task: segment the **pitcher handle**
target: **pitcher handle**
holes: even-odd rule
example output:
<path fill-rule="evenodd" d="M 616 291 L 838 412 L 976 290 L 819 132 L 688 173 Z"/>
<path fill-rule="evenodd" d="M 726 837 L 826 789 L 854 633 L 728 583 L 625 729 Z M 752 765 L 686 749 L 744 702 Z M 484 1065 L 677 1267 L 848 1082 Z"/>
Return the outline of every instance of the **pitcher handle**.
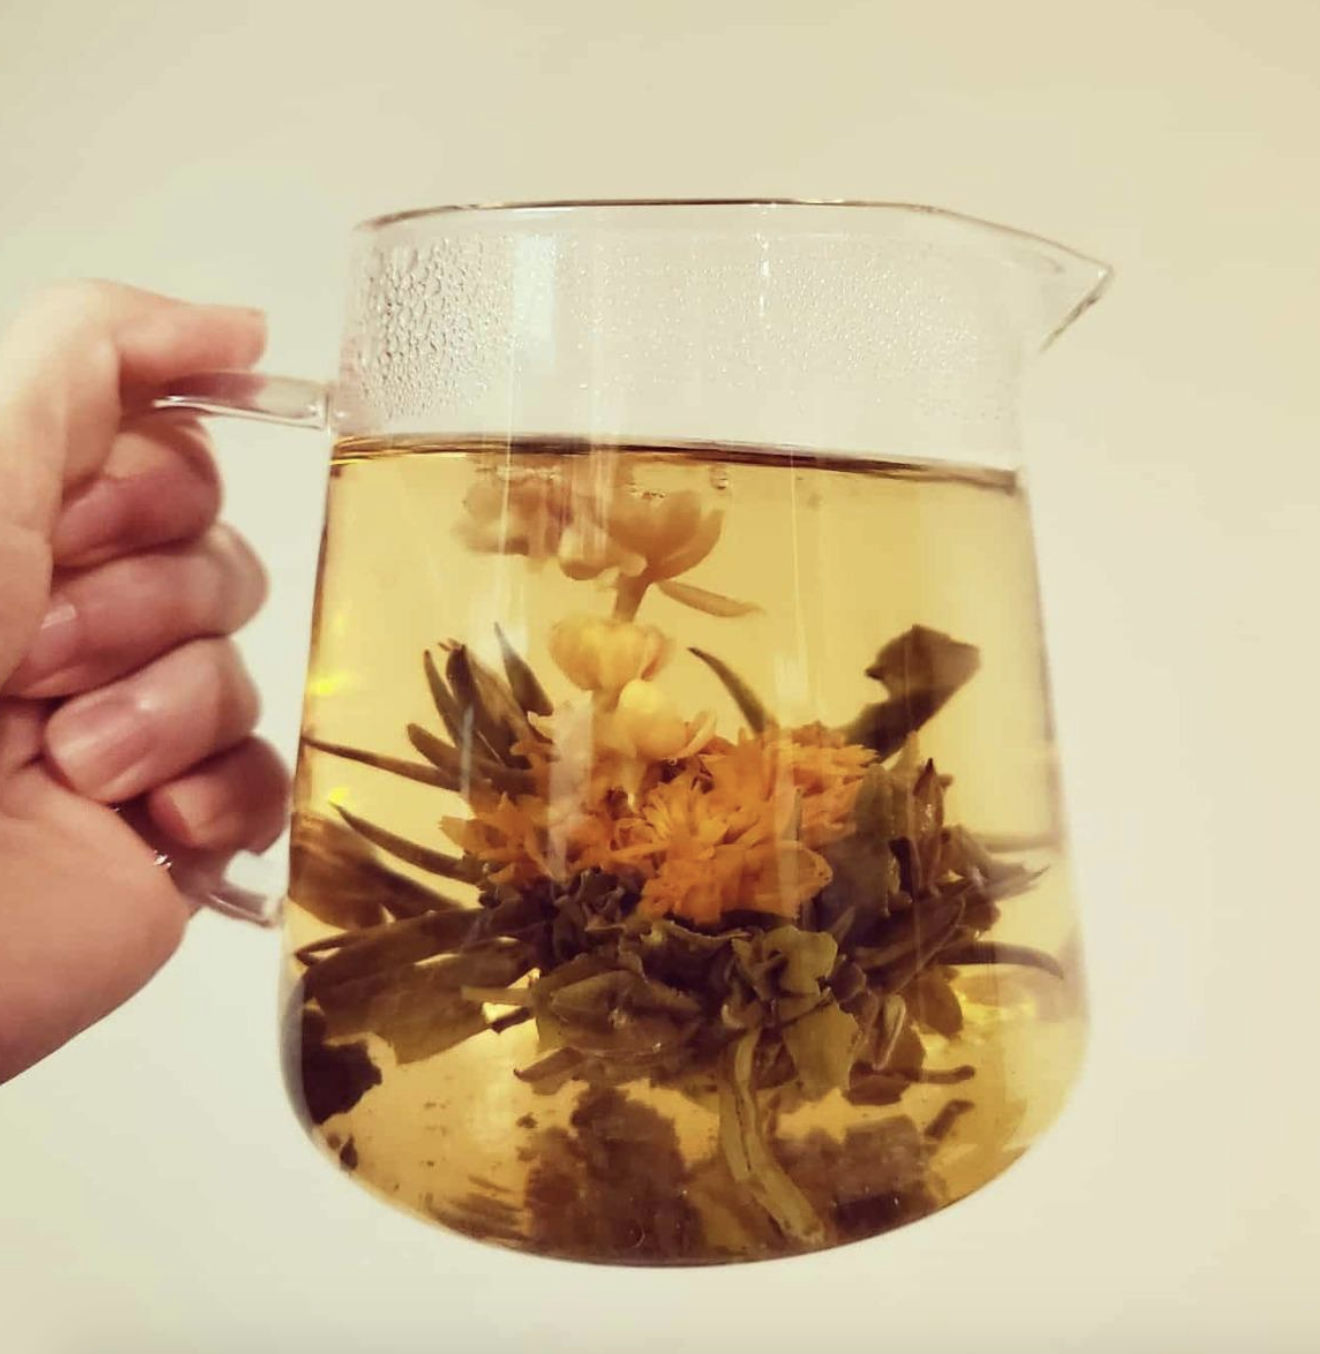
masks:
<path fill-rule="evenodd" d="M 125 411 L 125 423 L 159 414 L 178 413 L 205 416 L 227 416 L 319 430 L 329 427 L 330 387 L 326 383 L 239 370 L 194 373 L 169 384 Z M 139 806 L 123 806 L 122 814 L 157 852 L 157 865 L 169 871 L 179 891 L 196 907 L 203 907 L 268 928 L 278 922 L 284 889 L 284 868 L 276 863 L 276 853 L 287 848 L 287 832 L 262 856 L 238 852 L 222 871 L 205 861 L 161 848 Z"/>
<path fill-rule="evenodd" d="M 243 371 L 212 371 L 189 375 L 160 389 L 143 404 L 128 410 L 128 418 L 159 412 L 184 412 L 200 415 L 224 415 L 278 424 L 324 430 L 329 422 L 330 387 L 323 382 Z"/>

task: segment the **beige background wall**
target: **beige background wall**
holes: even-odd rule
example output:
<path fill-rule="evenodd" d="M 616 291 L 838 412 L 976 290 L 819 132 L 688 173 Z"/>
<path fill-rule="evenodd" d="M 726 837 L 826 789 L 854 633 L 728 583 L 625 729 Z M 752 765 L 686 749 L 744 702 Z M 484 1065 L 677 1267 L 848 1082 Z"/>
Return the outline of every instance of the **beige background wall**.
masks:
<path fill-rule="evenodd" d="M 276 948 L 271 938 L 203 917 L 171 969 L 130 1007 L 0 1093 L 0 1347 L 21 1354 L 372 1350 L 795 1351 L 840 1339 L 929 1350 L 1314 1349 L 1320 1341 L 1314 1278 L 1320 1243 L 1320 1110 L 1314 1077 L 1317 775 L 1317 305 L 1320 299 L 1320 8 L 1306 0 L 982 4 L 668 0 L 663 4 L 449 0 L 340 7 L 288 1 L 9 3 L 0 8 L 0 311 L 43 280 L 95 273 L 200 298 L 265 304 L 272 315 L 271 369 L 325 374 L 333 361 L 346 228 L 362 215 L 437 201 L 574 196 L 801 194 L 935 202 L 1051 235 L 1117 265 L 1113 294 L 1041 363 L 1032 387 L 1027 439 L 1097 1022 L 1086 1077 L 1064 1120 L 1023 1166 L 957 1208 L 897 1237 L 791 1265 L 672 1275 L 592 1270 L 524 1260 L 430 1232 L 342 1184 L 305 1145 L 281 1097 L 273 1031 Z M 234 517 L 272 561 L 273 605 L 246 637 L 275 738 L 293 745 L 323 463 L 315 438 L 230 427 L 221 431 Z"/>

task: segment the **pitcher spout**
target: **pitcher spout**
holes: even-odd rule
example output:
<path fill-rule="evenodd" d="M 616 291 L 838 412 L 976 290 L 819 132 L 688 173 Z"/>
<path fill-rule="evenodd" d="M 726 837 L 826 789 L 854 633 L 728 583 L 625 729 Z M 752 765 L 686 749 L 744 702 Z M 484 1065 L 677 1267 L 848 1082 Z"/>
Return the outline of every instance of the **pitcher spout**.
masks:
<path fill-rule="evenodd" d="M 1031 328 L 1033 333 L 1032 347 L 1038 352 L 1046 349 L 1083 314 L 1103 296 L 1113 277 L 1113 267 L 1103 262 L 1047 240 L 1033 241 L 1038 278 L 1038 319 Z"/>

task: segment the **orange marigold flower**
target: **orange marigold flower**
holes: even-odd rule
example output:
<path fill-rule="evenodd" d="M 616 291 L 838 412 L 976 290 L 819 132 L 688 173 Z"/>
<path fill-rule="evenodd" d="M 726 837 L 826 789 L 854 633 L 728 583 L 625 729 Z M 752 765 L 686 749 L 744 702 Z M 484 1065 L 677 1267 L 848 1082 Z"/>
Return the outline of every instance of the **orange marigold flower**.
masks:
<path fill-rule="evenodd" d="M 446 834 L 463 850 L 486 864 L 499 867 L 490 875 L 494 883 L 528 884 L 551 871 L 545 850 L 545 801 L 536 796 L 520 796 L 515 800 L 506 795 L 474 799 L 472 819 L 445 818 L 441 825 Z"/>
<path fill-rule="evenodd" d="M 528 751 L 539 793 L 512 800 L 505 796 L 475 802 L 471 822 L 445 825 L 459 846 L 496 869 L 495 882 L 527 883 L 542 875 L 562 879 L 593 867 L 642 880 L 641 911 L 649 917 L 673 916 L 701 925 L 716 925 L 725 913 L 746 908 L 791 917 L 830 881 L 832 871 L 818 850 L 852 831 L 851 817 L 866 768 L 875 755 L 822 730 L 809 729 L 742 735 L 736 744 L 715 738 L 666 779 L 658 767 L 649 771 L 631 796 L 619 786 L 622 763 L 616 749 L 587 746 L 585 759 L 561 767 L 545 743 Z"/>

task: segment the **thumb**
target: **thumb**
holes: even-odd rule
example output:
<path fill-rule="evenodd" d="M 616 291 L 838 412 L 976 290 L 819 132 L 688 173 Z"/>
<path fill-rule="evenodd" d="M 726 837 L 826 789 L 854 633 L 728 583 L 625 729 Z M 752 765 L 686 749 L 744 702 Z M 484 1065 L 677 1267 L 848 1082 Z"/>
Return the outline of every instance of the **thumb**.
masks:
<path fill-rule="evenodd" d="M 20 312 L 0 341 L 0 590 L 0 685 L 17 665 L 40 624 L 49 594 L 51 567 L 50 536 L 66 487 L 95 474 L 110 453 L 125 407 L 156 386 L 201 369 L 247 367 L 256 361 L 264 347 L 265 328 L 261 313 L 241 308 L 196 305 L 117 284 L 90 281 L 64 284 L 39 294 Z"/>

